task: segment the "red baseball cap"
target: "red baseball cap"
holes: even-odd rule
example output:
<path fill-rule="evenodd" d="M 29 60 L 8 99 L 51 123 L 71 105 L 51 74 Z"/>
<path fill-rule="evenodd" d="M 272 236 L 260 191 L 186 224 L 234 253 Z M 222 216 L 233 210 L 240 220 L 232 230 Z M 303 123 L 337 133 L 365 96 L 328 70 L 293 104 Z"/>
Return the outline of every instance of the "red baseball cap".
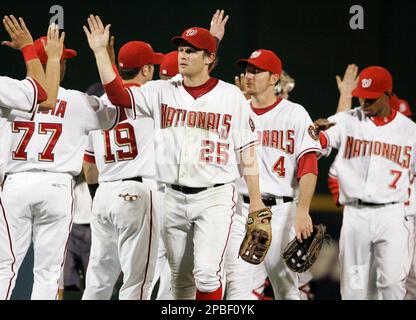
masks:
<path fill-rule="evenodd" d="M 118 56 L 118 61 L 119 67 L 127 69 L 132 69 L 139 68 L 147 64 L 160 64 L 163 59 L 163 54 L 159 53 L 155 53 L 152 48 L 148 43 L 140 41 L 130 41 L 122 46 L 119 51 Z"/>
<path fill-rule="evenodd" d="M 408 117 L 412 116 L 412 111 L 411 111 L 409 103 L 406 100 L 402 99 L 401 99 L 395 95 L 392 95 L 390 99 L 389 103 L 392 109 L 394 109 L 398 111 L 404 115 Z"/>
<path fill-rule="evenodd" d="M 46 44 L 47 40 L 47 37 L 45 36 L 34 41 L 35 50 L 36 50 L 38 57 L 42 65 L 46 65 L 47 63 L 48 57 L 43 44 L 42 40 L 44 40 Z M 64 45 L 64 47 L 61 59 L 69 59 L 74 57 L 77 56 L 77 51 L 76 51 L 72 49 L 66 49 Z"/>
<path fill-rule="evenodd" d="M 392 92 L 393 88 L 393 82 L 392 77 L 389 71 L 382 67 L 377 66 L 373 66 L 365 69 L 361 71 L 359 75 L 357 88 L 352 91 L 352 96 L 365 99 L 377 99 L 381 97 L 385 92 Z"/>
<path fill-rule="evenodd" d="M 160 66 L 160 69 L 159 74 L 165 76 L 172 77 L 179 73 L 178 64 L 178 51 L 173 51 L 163 56 L 165 57 L 163 59 L 163 60 Z"/>
<path fill-rule="evenodd" d="M 248 59 L 239 59 L 236 64 L 244 69 L 248 65 L 246 64 L 251 64 L 260 69 L 271 72 L 272 74 L 276 74 L 281 75 L 282 69 L 282 63 L 278 56 L 272 51 L 265 49 L 257 49 L 252 53 Z"/>
<path fill-rule="evenodd" d="M 216 53 L 217 49 L 217 43 L 213 35 L 206 29 L 198 27 L 192 27 L 185 30 L 182 34 L 182 36 L 177 36 L 171 39 L 171 42 L 175 45 L 179 46 L 182 41 L 184 41 L 190 44 L 197 49 L 206 50 L 211 53 Z"/>

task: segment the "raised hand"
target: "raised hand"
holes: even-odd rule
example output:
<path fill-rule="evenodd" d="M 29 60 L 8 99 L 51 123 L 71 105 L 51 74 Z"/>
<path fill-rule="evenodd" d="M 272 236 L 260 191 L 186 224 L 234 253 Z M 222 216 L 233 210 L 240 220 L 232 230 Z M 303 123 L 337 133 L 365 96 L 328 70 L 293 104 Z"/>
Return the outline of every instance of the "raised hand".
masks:
<path fill-rule="evenodd" d="M 110 24 L 104 26 L 99 16 L 90 15 L 87 20 L 88 24 L 87 28 L 84 24 L 83 29 L 87 37 L 90 48 L 96 53 L 103 50 L 107 50 L 107 46 L 109 42 L 110 34 L 109 30 L 111 26 Z"/>
<path fill-rule="evenodd" d="M 224 35 L 225 31 L 225 26 L 229 18 L 227 14 L 224 18 L 224 10 L 216 10 L 211 20 L 210 29 L 210 33 L 215 37 L 221 41 Z"/>
<path fill-rule="evenodd" d="M 343 79 L 342 80 L 338 74 L 336 77 L 337 85 L 340 92 L 340 94 L 351 95 L 352 91 L 357 87 L 358 81 L 358 67 L 354 64 L 350 64 L 345 71 Z"/>
<path fill-rule="evenodd" d="M 33 39 L 28 29 L 27 28 L 23 19 L 19 17 L 18 21 L 13 15 L 8 16 L 4 16 L 3 21 L 4 26 L 11 38 L 11 41 L 2 41 L 0 44 L 5 45 L 17 50 L 21 50 L 23 48 L 28 45 L 33 44 Z"/>
<path fill-rule="evenodd" d="M 51 59 L 57 59 L 59 62 L 61 59 L 64 45 L 65 33 L 66 32 L 62 32 L 61 36 L 59 36 L 59 26 L 53 23 L 49 26 L 48 30 L 46 43 L 42 38 L 42 41 L 44 45 L 45 50 L 48 56 L 48 60 Z"/>
<path fill-rule="evenodd" d="M 107 51 L 110 58 L 111 64 L 114 65 L 116 60 L 115 55 L 114 43 L 115 39 L 114 36 L 111 36 L 110 40 L 107 46 Z"/>

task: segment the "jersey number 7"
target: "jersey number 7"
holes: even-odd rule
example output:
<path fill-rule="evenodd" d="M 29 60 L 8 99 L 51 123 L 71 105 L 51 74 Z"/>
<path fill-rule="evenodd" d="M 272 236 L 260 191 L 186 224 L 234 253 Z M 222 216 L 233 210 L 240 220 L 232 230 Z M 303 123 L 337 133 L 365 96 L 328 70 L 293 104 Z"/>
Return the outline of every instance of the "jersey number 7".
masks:
<path fill-rule="evenodd" d="M 62 132 L 62 123 L 38 123 L 38 133 L 43 135 L 50 134 L 49 140 L 48 141 L 42 152 L 38 154 L 38 160 L 42 162 L 54 162 L 54 157 L 53 150 Z M 26 149 L 34 133 L 36 124 L 37 123 L 31 122 L 16 121 L 12 123 L 12 133 L 18 133 L 24 131 L 23 135 L 20 141 L 16 150 L 12 152 L 12 159 L 26 161 L 27 159 L 27 154 Z"/>

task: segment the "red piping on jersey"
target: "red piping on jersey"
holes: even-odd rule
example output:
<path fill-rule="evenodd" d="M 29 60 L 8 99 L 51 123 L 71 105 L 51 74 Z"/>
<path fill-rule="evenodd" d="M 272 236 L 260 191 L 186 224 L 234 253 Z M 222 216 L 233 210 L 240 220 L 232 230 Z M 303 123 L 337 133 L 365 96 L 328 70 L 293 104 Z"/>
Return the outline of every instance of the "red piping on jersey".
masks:
<path fill-rule="evenodd" d="M 32 113 L 33 112 L 36 105 L 36 104 L 38 97 L 38 91 L 36 85 L 32 79 L 31 78 L 27 78 L 27 79 L 32 86 L 33 88 L 34 96 L 31 109 L 30 109 L 28 113 Z"/>
<path fill-rule="evenodd" d="M 235 210 L 236 206 L 236 203 L 234 199 L 235 195 L 235 187 L 236 186 L 232 185 L 233 190 L 232 201 L 234 205 L 233 206 L 231 209 L 233 212 L 233 213 L 230 219 L 231 220 L 230 223 L 226 241 L 224 247 L 221 257 L 219 265 L 219 268 L 216 274 L 219 278 L 220 286 L 221 289 L 222 287 L 221 275 L 219 274 L 221 270 L 221 266 L 224 256 L 228 243 L 233 223 L 233 218 L 236 212 Z"/>
<path fill-rule="evenodd" d="M 283 100 L 281 97 L 277 96 L 276 99 L 276 100 L 271 106 L 264 108 L 256 108 L 251 101 L 250 105 L 253 111 L 254 112 L 258 115 L 262 115 L 273 109 Z"/>
<path fill-rule="evenodd" d="M 190 87 L 186 86 L 183 84 L 184 89 L 195 99 L 202 97 L 204 95 L 209 92 L 218 84 L 219 80 L 215 78 L 211 77 L 205 82 L 205 83 L 199 86 L 195 87 Z"/>
<path fill-rule="evenodd" d="M 13 246 L 11 237 L 10 232 L 9 225 L 6 217 L 6 213 L 1 200 L 1 196 L 0 198 L 0 204 L 5 222 L 6 226 L 9 243 L 9 245 L 10 251 L 13 257 L 13 261 L 11 267 L 12 277 L 10 278 L 8 287 L 6 293 L 5 299 L 7 300 L 9 296 L 12 284 L 12 282 L 16 274 L 15 275 L 14 269 L 14 265 L 16 261 L 16 259 L 13 250 Z"/>
<path fill-rule="evenodd" d="M 74 211 L 74 198 L 73 191 L 74 187 L 73 184 L 73 180 L 71 180 L 71 200 L 72 198 L 71 207 L 71 218 L 68 230 L 68 235 L 67 240 L 65 246 L 63 259 L 61 265 L 61 275 L 63 272 L 64 265 L 66 258 L 66 256 L 68 245 L 69 240 L 72 227 Z M 59 279 L 58 279 L 57 283 L 58 285 L 58 289 L 55 298 L 55 300 L 57 300 L 59 292 Z"/>
<path fill-rule="evenodd" d="M 391 109 L 391 114 L 387 117 L 370 117 L 370 120 L 377 126 L 383 126 L 393 121 L 395 118 L 397 114 L 397 111 L 393 109 Z"/>
<path fill-rule="evenodd" d="M 152 191 L 150 191 L 150 228 L 149 241 L 147 258 L 145 272 L 144 279 L 141 288 L 140 300 L 143 300 L 143 291 L 147 276 L 150 258 L 151 250 L 152 237 L 153 219 L 153 212 Z"/>
<path fill-rule="evenodd" d="M 255 141 L 252 141 L 241 147 L 236 150 L 238 152 L 240 152 L 248 148 L 249 147 L 253 146 L 251 145 L 255 145 L 259 142 L 257 140 L 253 140 Z"/>
<path fill-rule="evenodd" d="M 38 104 L 46 100 L 47 98 L 47 94 L 44 89 L 38 82 L 36 79 L 32 78 L 27 78 L 33 81 L 38 91 L 37 93 L 37 97 L 36 101 Z"/>
<path fill-rule="evenodd" d="M 302 155 L 298 162 L 297 175 L 297 179 L 299 180 L 305 175 L 309 173 L 311 173 L 317 176 L 318 176 L 318 163 L 317 156 L 315 152 L 309 152 Z"/>
<path fill-rule="evenodd" d="M 134 113 L 133 120 L 136 120 L 137 115 L 136 114 L 135 101 L 134 96 L 130 88 L 126 88 L 127 91 L 129 95 L 130 101 L 131 99 L 131 103 L 133 110 L 133 115 Z"/>
<path fill-rule="evenodd" d="M 298 163 L 300 159 L 304 154 L 312 152 L 320 152 L 321 150 L 317 148 L 308 148 L 304 150 L 297 156 L 297 161 Z"/>

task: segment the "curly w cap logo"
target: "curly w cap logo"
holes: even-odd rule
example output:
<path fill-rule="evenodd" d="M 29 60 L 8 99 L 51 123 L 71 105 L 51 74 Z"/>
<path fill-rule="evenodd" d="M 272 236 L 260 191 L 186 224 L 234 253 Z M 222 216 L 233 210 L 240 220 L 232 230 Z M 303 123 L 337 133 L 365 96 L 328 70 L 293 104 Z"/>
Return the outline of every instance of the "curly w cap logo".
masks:
<path fill-rule="evenodd" d="M 362 79 L 362 87 L 364 88 L 368 88 L 370 87 L 372 83 L 372 79 Z"/>
<path fill-rule="evenodd" d="M 197 30 L 195 29 L 190 29 L 186 31 L 186 36 L 194 36 L 197 32 Z"/>
<path fill-rule="evenodd" d="M 258 58 L 261 54 L 263 52 L 259 51 L 255 51 L 251 54 L 250 58 L 253 59 Z"/>

